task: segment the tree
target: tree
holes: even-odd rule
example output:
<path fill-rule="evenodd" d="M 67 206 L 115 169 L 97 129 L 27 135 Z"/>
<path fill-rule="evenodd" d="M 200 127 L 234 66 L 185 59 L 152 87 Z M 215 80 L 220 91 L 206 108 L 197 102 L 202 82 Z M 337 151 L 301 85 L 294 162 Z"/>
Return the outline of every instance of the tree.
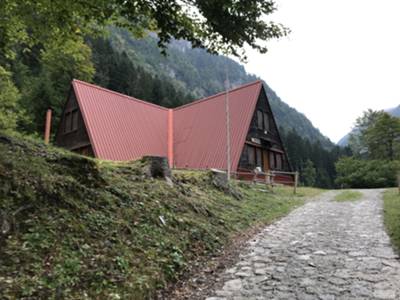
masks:
<path fill-rule="evenodd" d="M 96 84 L 115 91 L 160 105 L 167 107 L 174 107 L 185 104 L 194 98 L 190 93 L 186 93 L 185 90 L 175 85 L 172 80 L 164 75 L 153 74 L 145 69 L 142 65 L 133 62 L 126 52 L 119 52 L 113 48 L 109 40 L 101 38 L 96 39 L 88 39 L 88 43 L 91 47 L 93 52 L 93 59 L 96 71 L 93 80 Z"/>
<path fill-rule="evenodd" d="M 201 47 L 206 48 L 211 52 L 221 52 L 245 58 L 243 50 L 246 44 L 262 53 L 268 51 L 265 42 L 271 39 L 278 38 L 288 34 L 289 30 L 282 25 L 266 20 L 266 16 L 271 14 L 277 9 L 273 0 L 189 0 L 185 1 L 173 0 L 87 0 L 83 1 L 45 0 L 1 0 L 0 9 L 2 16 L 0 20 L 0 53 L 4 53 L 7 58 L 13 58 L 16 54 L 15 49 L 22 45 L 27 49 L 39 44 L 45 48 L 54 40 L 69 40 L 89 33 L 100 32 L 106 25 L 115 24 L 120 27 L 126 27 L 137 36 L 142 36 L 149 31 L 155 31 L 159 38 L 159 45 L 163 50 L 171 38 L 184 39 L 191 42 L 193 47 Z"/>
<path fill-rule="evenodd" d="M 48 108 L 52 108 L 54 112 L 53 125 L 58 125 L 58 121 L 70 87 L 71 80 L 75 78 L 90 82 L 95 71 L 91 59 L 91 50 L 84 42 L 82 38 L 78 38 L 65 41 L 55 40 L 45 49 L 40 49 L 36 57 L 37 61 L 37 65 L 31 65 L 27 66 L 30 70 L 30 74 L 21 81 L 19 87 L 23 96 L 22 107 L 28 112 L 33 121 L 32 126 L 23 129 L 29 132 L 38 131 L 43 131 L 45 112 Z M 19 74 L 15 72 L 17 78 Z"/>
<path fill-rule="evenodd" d="M 394 160 L 398 155 L 395 150 L 399 149 L 400 137 L 400 119 L 396 117 L 391 116 L 387 113 L 382 113 L 376 118 L 375 122 L 370 125 L 364 132 L 364 138 L 371 158 L 376 159 L 381 159 Z"/>
<path fill-rule="evenodd" d="M 293 129 L 287 132 L 281 128 L 280 131 L 290 163 L 293 169 L 300 172 L 300 180 L 306 185 L 311 185 L 324 188 L 332 188 L 334 185 L 336 174 L 335 164 L 340 157 L 352 155 L 349 148 L 345 148 L 335 147 L 330 150 L 324 148 L 319 141 L 313 143 L 307 138 L 303 138 Z"/>
<path fill-rule="evenodd" d="M 371 127 L 378 118 L 380 116 L 385 113 L 382 111 L 374 111 L 370 109 L 363 112 L 362 116 L 358 117 L 356 120 L 355 125 L 350 136 L 349 141 L 349 145 L 351 149 L 354 154 L 360 157 L 368 157 L 368 147 L 365 138 L 365 134 L 368 128 Z"/>
<path fill-rule="evenodd" d="M 349 143 L 355 155 L 360 158 L 373 159 L 387 159 L 392 160 L 396 158 L 397 153 L 397 149 L 400 145 L 400 119 L 391 116 L 387 113 L 383 111 L 374 111 L 370 109 L 363 113 L 363 115 L 357 119 L 354 130 L 350 137 Z"/>
<path fill-rule="evenodd" d="M 302 175 L 303 179 L 303 182 L 305 186 L 314 186 L 316 181 L 316 170 L 311 160 L 307 159 L 307 160 L 304 167 Z"/>

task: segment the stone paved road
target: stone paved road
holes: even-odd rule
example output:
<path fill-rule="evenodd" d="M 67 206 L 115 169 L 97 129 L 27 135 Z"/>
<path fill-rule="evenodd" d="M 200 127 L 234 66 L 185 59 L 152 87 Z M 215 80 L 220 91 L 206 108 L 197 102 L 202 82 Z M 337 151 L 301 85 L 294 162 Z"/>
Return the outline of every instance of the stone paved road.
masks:
<path fill-rule="evenodd" d="M 266 228 L 250 242 L 247 250 L 240 256 L 240 260 L 233 268 L 229 269 L 217 279 L 223 283 L 220 289 L 213 292 L 209 300 L 235 299 L 340 299 L 400 299 L 400 262 L 391 247 L 389 238 L 385 232 L 382 220 L 382 207 L 381 190 L 364 190 L 362 199 L 355 202 L 332 202 L 335 192 L 327 192 L 317 200 L 309 202 L 276 223 Z"/>

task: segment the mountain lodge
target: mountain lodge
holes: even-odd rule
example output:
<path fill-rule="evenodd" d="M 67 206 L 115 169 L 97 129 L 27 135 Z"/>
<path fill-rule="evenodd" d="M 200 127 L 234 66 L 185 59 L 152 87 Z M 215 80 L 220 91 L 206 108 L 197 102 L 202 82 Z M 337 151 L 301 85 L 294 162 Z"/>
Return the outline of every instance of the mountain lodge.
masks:
<path fill-rule="evenodd" d="M 171 167 L 194 169 L 227 169 L 226 99 L 228 95 L 229 107 L 231 171 L 238 174 L 252 174 L 255 168 L 259 167 L 264 171 L 292 171 L 290 167 L 271 108 L 261 81 L 251 83 L 173 109 L 169 109 L 78 80 L 73 80 L 69 96 L 62 115 L 56 138 L 57 145 L 76 152 L 101 159 L 119 161 L 135 160 L 147 155 L 167 157 Z M 280 175 L 285 180 L 291 182 L 293 177 L 289 175 Z"/>

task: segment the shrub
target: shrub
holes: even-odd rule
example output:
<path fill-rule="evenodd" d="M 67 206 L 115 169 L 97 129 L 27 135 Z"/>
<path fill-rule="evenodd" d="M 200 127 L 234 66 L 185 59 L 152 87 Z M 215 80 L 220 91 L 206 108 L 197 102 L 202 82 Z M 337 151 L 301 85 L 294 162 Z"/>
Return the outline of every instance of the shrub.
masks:
<path fill-rule="evenodd" d="M 12 130 L 16 128 L 18 119 L 19 119 L 21 114 L 19 111 L 18 103 L 20 95 L 17 89 L 12 82 L 11 77 L 11 73 L 7 72 L 4 68 L 0 66 L 0 130 L 12 129 Z"/>
<path fill-rule="evenodd" d="M 337 177 L 336 182 L 339 186 L 347 188 L 371 188 L 392 187 L 397 185 L 397 174 L 400 169 L 400 161 L 372 160 L 365 160 L 348 157 L 343 157 L 336 163 Z"/>

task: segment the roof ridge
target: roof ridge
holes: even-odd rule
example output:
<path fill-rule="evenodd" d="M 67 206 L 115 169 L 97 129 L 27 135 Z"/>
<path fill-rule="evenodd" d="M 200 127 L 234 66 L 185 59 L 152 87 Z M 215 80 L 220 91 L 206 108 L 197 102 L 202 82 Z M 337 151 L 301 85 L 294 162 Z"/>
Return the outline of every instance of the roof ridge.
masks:
<path fill-rule="evenodd" d="M 226 91 L 223 91 L 216 94 L 208 96 L 204 98 L 199 99 L 189 103 L 179 106 L 173 109 L 174 111 L 194 105 L 210 100 L 214 98 L 222 95 L 226 93 Z M 262 83 L 262 80 L 258 80 L 245 84 L 239 86 L 228 90 L 228 93 L 234 92 L 241 89 L 248 87 L 252 85 L 256 85 L 257 84 Z"/>
<path fill-rule="evenodd" d="M 137 98 L 118 92 L 112 90 L 93 84 L 80 80 L 76 79 L 73 79 L 72 81 L 73 83 L 76 82 L 80 84 L 86 85 L 99 90 L 113 94 L 115 94 L 123 97 L 132 100 L 154 107 L 165 110 L 168 110 L 168 108 L 162 106 L 143 100 Z"/>

